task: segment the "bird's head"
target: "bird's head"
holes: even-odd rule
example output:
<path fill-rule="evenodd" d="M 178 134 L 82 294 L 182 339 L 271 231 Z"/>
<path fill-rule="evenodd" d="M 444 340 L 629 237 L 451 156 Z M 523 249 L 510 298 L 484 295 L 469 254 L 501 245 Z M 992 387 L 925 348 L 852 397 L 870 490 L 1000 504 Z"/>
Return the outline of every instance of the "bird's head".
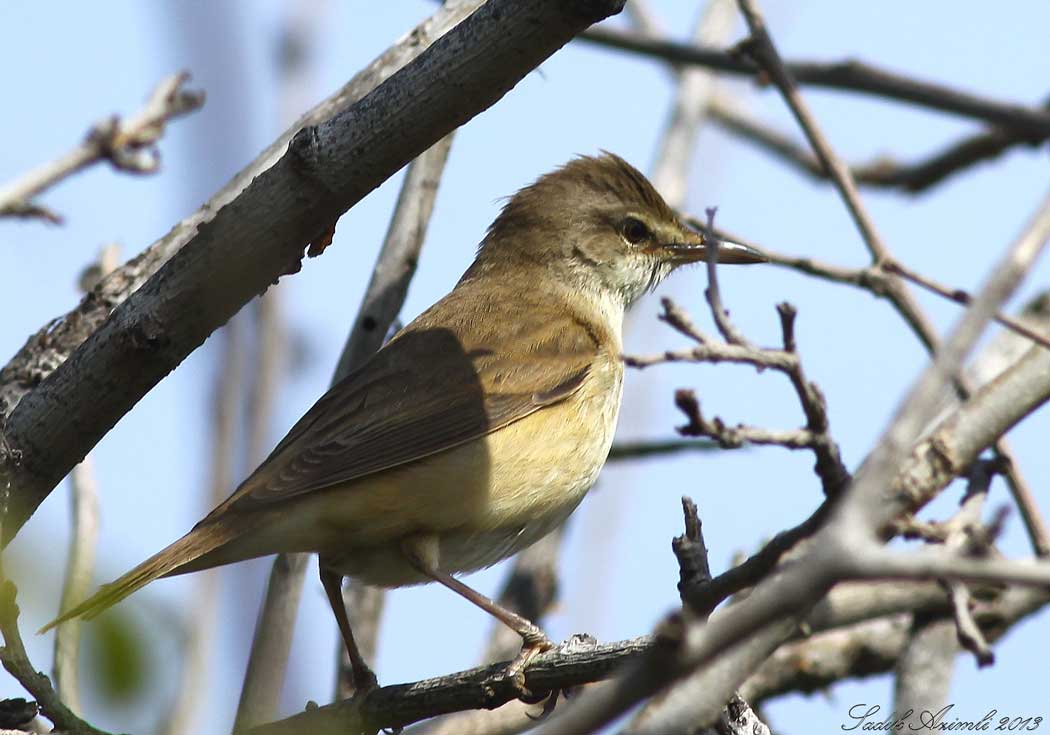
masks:
<path fill-rule="evenodd" d="M 684 224 L 641 173 L 618 156 L 607 153 L 597 157 L 581 156 L 541 178 L 509 199 L 479 248 L 478 257 L 468 276 L 507 264 L 541 268 L 536 277 L 556 278 L 572 288 L 596 291 L 613 296 L 625 306 L 656 285 L 677 266 L 705 260 L 707 252 L 704 235 Z M 765 261 L 757 251 L 739 244 L 723 242 L 719 250 L 720 263 L 751 263 Z"/>

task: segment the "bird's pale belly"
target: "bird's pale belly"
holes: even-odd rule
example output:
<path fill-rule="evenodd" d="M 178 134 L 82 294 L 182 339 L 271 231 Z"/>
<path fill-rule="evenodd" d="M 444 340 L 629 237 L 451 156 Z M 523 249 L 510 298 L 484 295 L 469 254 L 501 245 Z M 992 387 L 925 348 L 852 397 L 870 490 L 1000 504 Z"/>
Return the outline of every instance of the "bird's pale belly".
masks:
<path fill-rule="evenodd" d="M 578 505 L 593 484 L 608 454 L 620 401 L 620 371 L 612 370 L 569 400 L 537 412 L 484 438 L 394 471 L 385 472 L 336 492 L 321 521 L 328 526 L 326 548 L 320 550 L 322 562 L 333 570 L 378 586 L 400 586 L 428 581 L 408 564 L 400 548 L 404 538 L 429 535 L 437 539 L 439 567 L 450 574 L 487 567 L 531 545 L 562 523 Z"/>

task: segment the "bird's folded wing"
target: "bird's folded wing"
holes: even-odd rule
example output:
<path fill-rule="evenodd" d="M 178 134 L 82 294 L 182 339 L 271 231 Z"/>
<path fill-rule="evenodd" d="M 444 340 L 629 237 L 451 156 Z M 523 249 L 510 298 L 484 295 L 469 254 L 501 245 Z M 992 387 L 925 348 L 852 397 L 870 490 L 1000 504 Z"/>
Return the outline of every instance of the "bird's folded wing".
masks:
<path fill-rule="evenodd" d="M 537 336 L 523 332 L 513 340 L 491 340 L 507 346 L 499 349 L 478 345 L 465 346 L 452 330 L 441 328 L 408 330 L 382 349 L 369 363 L 343 380 L 317 402 L 290 431 L 261 466 L 208 518 L 212 518 L 235 506 L 239 510 L 269 505 L 317 490 L 341 485 L 364 476 L 427 457 L 483 436 L 574 394 L 583 384 L 599 349 L 587 329 L 568 318 L 551 330 L 537 330 Z"/>

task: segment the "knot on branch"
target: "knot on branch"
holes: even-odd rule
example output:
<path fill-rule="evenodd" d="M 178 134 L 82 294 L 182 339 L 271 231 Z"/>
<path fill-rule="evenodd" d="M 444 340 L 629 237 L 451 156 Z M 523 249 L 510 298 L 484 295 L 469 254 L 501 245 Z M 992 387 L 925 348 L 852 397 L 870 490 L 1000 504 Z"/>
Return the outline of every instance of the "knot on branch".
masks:
<path fill-rule="evenodd" d="M 85 140 L 87 146 L 96 150 L 99 157 L 107 159 L 115 168 L 127 172 L 141 174 L 154 173 L 160 166 L 160 152 L 156 145 L 163 135 L 167 121 L 193 111 L 203 106 L 205 96 L 203 91 L 184 89 L 191 76 L 186 72 L 181 72 L 165 79 L 155 88 L 145 106 L 139 113 L 125 120 L 114 115 L 96 124 L 89 130 Z"/>

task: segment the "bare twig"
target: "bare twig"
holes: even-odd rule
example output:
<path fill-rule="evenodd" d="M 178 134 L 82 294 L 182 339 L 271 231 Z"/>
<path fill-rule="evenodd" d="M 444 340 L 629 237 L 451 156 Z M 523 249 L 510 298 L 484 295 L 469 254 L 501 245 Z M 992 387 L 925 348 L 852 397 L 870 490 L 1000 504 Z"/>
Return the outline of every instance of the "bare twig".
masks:
<path fill-rule="evenodd" d="M 126 119 L 113 116 L 92 126 L 82 143 L 58 159 L 34 170 L 0 190 L 0 216 L 38 216 L 53 222 L 60 222 L 61 218 L 33 201 L 35 197 L 60 181 L 97 162 L 107 160 L 118 170 L 139 174 L 156 172 L 161 157 L 156 146 L 168 121 L 201 108 L 204 102 L 204 92 L 183 89 L 190 75 L 182 71 L 164 79 L 153 91 L 142 109 Z"/>
<path fill-rule="evenodd" d="M 695 503 L 689 498 L 683 497 L 681 501 L 682 514 L 685 518 L 686 532 L 671 540 L 671 547 L 678 562 L 678 593 L 686 610 L 706 618 L 711 609 L 698 610 L 690 605 L 690 599 L 699 590 L 705 589 L 711 582 L 711 568 L 708 558 L 708 551 Z M 660 711 L 675 705 L 671 699 L 677 692 L 672 691 L 652 697 L 634 716 L 623 731 L 624 734 L 646 732 L 649 728 L 649 722 L 654 718 L 658 719 Z M 738 714 L 737 707 L 731 711 L 728 706 L 726 711 L 722 712 L 722 721 L 729 723 L 731 714 Z M 713 735 L 711 730 L 696 731 L 697 735 Z M 731 717 L 736 721 L 740 717 Z"/>
<path fill-rule="evenodd" d="M 657 441 L 619 442 L 613 445 L 606 462 L 615 462 L 650 458 L 685 452 L 707 452 L 716 451 L 720 448 L 716 442 L 699 440 L 663 440 Z"/>
<path fill-rule="evenodd" d="M 898 275 L 915 284 L 929 291 L 961 305 L 968 306 L 972 301 L 972 297 L 966 290 L 949 288 L 928 277 L 914 271 L 893 260 L 887 260 L 880 264 L 882 268 L 891 273 Z M 1050 350 L 1050 336 L 1043 334 L 1021 321 L 1001 312 L 997 311 L 993 317 L 994 321 Z"/>
<path fill-rule="evenodd" d="M 811 537 L 825 521 L 832 506 L 830 501 L 825 501 L 803 522 L 789 529 L 779 532 L 757 552 L 744 561 L 703 584 L 690 587 L 681 591 L 684 602 L 700 617 L 706 617 L 720 604 L 731 596 L 755 585 L 772 573 L 785 554 L 805 539 Z"/>
<path fill-rule="evenodd" d="M 971 470 L 967 491 L 960 510 L 946 525 L 948 533 L 944 543 L 945 548 L 960 553 L 967 553 L 973 545 L 973 528 L 980 528 L 981 516 L 992 478 L 999 468 L 990 466 L 985 462 L 976 462 Z M 954 632 L 958 643 L 973 654 L 980 668 L 994 663 L 995 655 L 972 615 L 972 597 L 968 585 L 958 581 L 945 582 L 953 608 Z M 986 549 L 977 549 L 977 553 L 986 553 Z"/>
<path fill-rule="evenodd" d="M 302 583 L 309 561 L 308 554 L 280 554 L 274 559 L 262 608 L 258 618 L 235 720 L 235 730 L 273 719 L 283 685 L 302 588 Z M 245 416 L 248 440 L 247 460 L 249 467 L 256 467 L 265 457 L 271 442 L 270 431 L 274 405 L 278 395 L 278 383 L 284 359 L 286 341 L 280 314 L 279 291 L 270 290 L 255 302 L 254 322 L 256 354 L 251 363 L 256 366 L 250 390 L 249 409 Z"/>
<path fill-rule="evenodd" d="M 685 533 L 672 539 L 672 548 L 679 564 L 680 580 L 678 584 L 679 593 L 687 609 L 705 619 L 711 609 L 698 609 L 690 605 L 690 600 L 695 597 L 698 590 L 703 590 L 712 582 L 707 551 L 696 506 L 690 498 L 682 497 Z M 721 714 L 719 720 L 713 727 L 694 731 L 699 735 L 732 735 L 746 733 L 769 735 L 769 731 L 738 693 L 734 693 Z M 633 735 L 652 731 L 650 726 L 654 720 L 660 720 L 663 712 L 676 706 L 674 698 L 683 692 L 672 690 L 650 700 L 632 719 L 622 733 Z"/>
<path fill-rule="evenodd" d="M 1050 135 L 1050 112 L 1040 107 L 1030 107 L 988 99 L 941 85 L 890 72 L 863 62 L 847 60 L 835 63 L 793 61 L 786 64 L 787 71 L 801 83 L 814 86 L 879 96 L 931 109 L 981 120 L 1014 131 L 1034 136 Z M 590 28 L 580 36 L 581 40 L 682 66 L 691 65 L 701 66 L 725 73 L 748 76 L 764 81 L 761 67 L 735 52 L 649 38 L 642 34 L 603 27 Z"/>
<path fill-rule="evenodd" d="M 828 173 L 851 215 L 873 259 L 882 260 L 886 255 L 887 249 L 862 203 L 848 168 L 834 152 L 806 104 L 799 93 L 796 81 L 797 75 L 787 68 L 780 58 L 767 31 L 763 20 L 751 3 L 741 1 L 740 6 L 751 32 L 751 36 L 739 46 L 740 51 L 752 59 L 757 67 L 764 71 L 779 91 L 799 124 L 822 166 Z"/>
<path fill-rule="evenodd" d="M 1031 348 L 1031 342 L 1026 338 L 1010 330 L 1003 330 L 990 341 L 967 367 L 967 375 L 978 385 L 982 385 L 996 377 L 1022 357 Z M 1038 293 L 1021 305 L 1016 317 L 1030 327 L 1044 333 L 1050 334 L 1050 288 Z"/>
<path fill-rule="evenodd" d="M 450 134 L 435 144 L 412 163 L 407 170 L 383 245 L 361 304 L 338 363 L 337 375 L 342 376 L 371 356 L 382 344 L 403 303 L 416 267 L 435 202 L 438 188 L 454 135 Z"/>
<path fill-rule="evenodd" d="M 998 306 L 1016 287 L 1041 250 L 1050 232 L 1050 198 L 1048 198 L 1010 250 L 1001 260 L 954 332 L 952 340 L 942 347 L 931 367 L 913 388 L 894 421 L 865 467 L 866 471 L 843 509 L 845 519 L 839 528 L 852 525 L 854 530 L 871 526 L 859 517 L 861 510 L 878 511 L 875 517 L 885 517 L 889 510 L 872 491 L 876 484 L 894 471 L 893 467 L 919 432 L 918 418 L 929 412 L 935 405 L 937 392 L 955 372 L 987 321 L 995 312 Z M 886 251 L 859 199 L 848 172 L 827 144 L 797 92 L 793 80 L 778 56 L 762 20 L 751 0 L 740 0 L 741 8 L 753 33 L 747 47 L 781 90 L 822 162 L 832 174 L 874 257 L 881 262 L 886 256 Z"/>
<path fill-rule="evenodd" d="M 991 663 L 991 650 L 969 612 L 969 589 L 960 581 L 951 581 L 944 584 L 953 608 L 955 621 L 938 615 L 914 614 L 908 636 L 895 668 L 894 710 L 904 723 L 916 730 L 922 723 L 920 713 L 937 711 L 947 703 L 956 656 L 961 642 L 967 642 L 982 664 Z M 961 509 L 953 518 L 940 526 L 944 535 L 938 542 L 959 553 L 966 544 L 966 528 L 979 521 L 990 478 L 987 472 L 980 477 L 985 480 L 980 488 L 973 482 Z M 964 638 L 964 630 L 970 640 Z"/>
<path fill-rule="evenodd" d="M 740 424 L 728 427 L 719 417 L 708 421 L 703 415 L 693 390 L 680 389 L 675 392 L 675 404 L 686 416 L 688 423 L 678 427 L 678 431 L 687 436 L 703 436 L 712 438 L 724 449 L 738 448 L 746 444 L 767 445 L 776 445 L 791 449 L 814 449 L 819 441 L 817 435 L 805 429 L 779 431 Z"/>
<path fill-rule="evenodd" d="M 955 303 L 968 306 L 973 297 L 965 290 L 948 287 L 903 265 L 897 260 L 887 257 L 880 263 L 865 268 L 851 269 L 803 257 L 792 256 L 770 251 L 749 243 L 747 245 L 761 251 L 771 263 L 834 282 L 858 286 L 878 296 L 886 296 L 889 285 L 889 276 L 899 276 L 931 292 Z M 1045 334 L 1045 325 L 1037 324 L 997 311 L 992 320 L 1019 335 L 1050 349 L 1050 337 Z"/>
<path fill-rule="evenodd" d="M 875 187 L 900 189 L 910 193 L 922 193 L 978 163 L 990 160 L 1018 145 L 1038 146 L 1050 136 L 1050 131 L 1037 135 L 999 129 L 992 129 L 967 136 L 922 159 L 909 163 L 900 163 L 884 156 L 870 163 L 851 167 L 852 176 L 858 184 Z M 790 137 L 747 114 L 727 95 L 714 95 L 709 102 L 708 111 L 710 120 L 729 133 L 751 142 L 817 180 L 828 180 L 828 174 L 810 150 L 798 144 Z"/>
<path fill-rule="evenodd" d="M 625 16 L 637 30 L 645 36 L 658 37 L 662 35 L 661 25 L 648 1 L 649 0 L 629 0 L 625 5 Z"/>
<path fill-rule="evenodd" d="M 18 628 L 19 609 L 16 602 L 17 591 L 15 585 L 0 574 L 0 632 L 3 636 L 4 646 L 0 650 L 0 663 L 36 700 L 41 714 L 51 721 L 58 730 L 75 735 L 107 735 L 104 731 L 98 730 L 82 720 L 63 704 L 48 678 L 33 667 L 26 654 Z"/>
<path fill-rule="evenodd" d="M 235 719 L 235 728 L 273 719 L 285 678 L 304 574 L 308 565 L 308 555 L 280 556 L 274 561 L 252 643 Z M 271 446 L 272 419 L 282 376 L 287 367 L 288 332 L 282 314 L 282 290 L 278 287 L 269 290 L 253 302 L 251 327 L 256 354 L 250 363 L 254 368 L 248 393 L 247 412 L 244 416 L 247 438 L 246 463 L 249 470 L 262 462 Z M 314 34 L 321 23 L 321 14 L 314 3 L 293 3 L 288 6 L 280 40 L 281 53 L 276 60 L 279 79 L 278 119 L 282 126 L 292 123 L 306 105 L 313 87 L 308 60 Z"/>
<path fill-rule="evenodd" d="M 705 292 L 716 326 L 728 344 L 749 348 L 753 347 L 736 328 L 729 318 L 728 313 L 722 303 L 720 290 L 717 278 L 717 265 L 720 246 L 720 239 L 715 234 L 714 220 L 717 208 L 711 207 L 706 209 L 706 231 L 709 235 L 705 237 L 706 253 L 706 269 L 708 280 L 708 286 Z"/>
<path fill-rule="evenodd" d="M 682 502 L 685 525 L 685 533 L 672 539 L 672 548 L 679 565 L 679 577 L 678 590 L 683 603 L 691 606 L 698 615 L 705 616 L 710 613 L 710 609 L 700 609 L 690 604 L 696 595 L 696 590 L 709 586 L 712 580 L 710 566 L 697 507 L 690 497 L 683 497 Z"/>
<path fill-rule="evenodd" d="M 543 716 L 543 711 L 536 706 L 519 700 L 512 700 L 492 710 L 484 709 L 469 710 L 431 719 L 404 731 L 406 735 L 519 735 L 537 727 Z"/>
<path fill-rule="evenodd" d="M 752 365 L 758 369 L 770 368 L 783 373 L 790 379 L 806 419 L 805 427 L 797 430 L 775 431 L 742 425 L 730 427 L 719 419 L 708 420 L 703 417 L 698 401 L 692 391 L 680 390 L 675 394 L 676 405 L 686 416 L 688 423 L 677 429 L 686 436 L 703 436 L 713 439 L 723 448 L 736 448 L 746 444 L 774 444 L 793 449 L 808 449 L 813 451 L 817 459 L 815 469 L 829 497 L 835 495 L 848 483 L 850 475 L 843 464 L 838 446 L 831 437 L 825 398 L 818 387 L 807 379 L 796 351 L 794 331 L 795 309 L 789 304 L 780 304 L 777 308 L 781 323 L 783 348 L 779 350 L 757 348 L 739 337 L 736 344 L 715 341 L 696 327 L 690 318 L 670 300 L 666 298 L 661 301 L 664 309 L 661 319 L 698 344 L 691 349 L 646 357 L 624 357 L 628 366 L 641 367 L 672 361 L 711 362 L 728 361 Z M 734 335 L 737 330 L 724 313 L 720 329 L 723 334 Z M 710 304 L 714 313 L 723 308 L 717 294 Z M 717 280 L 709 290 L 717 293 Z"/>

